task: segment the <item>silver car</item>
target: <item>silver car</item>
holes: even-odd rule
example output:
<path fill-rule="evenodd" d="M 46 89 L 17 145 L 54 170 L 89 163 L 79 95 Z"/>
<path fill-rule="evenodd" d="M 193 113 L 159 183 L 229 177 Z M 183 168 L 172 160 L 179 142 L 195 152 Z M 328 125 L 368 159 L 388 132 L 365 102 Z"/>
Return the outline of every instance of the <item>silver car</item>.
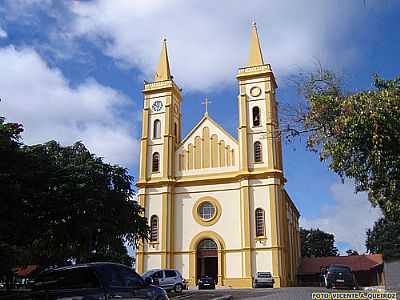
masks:
<path fill-rule="evenodd" d="M 263 286 L 264 287 L 271 287 L 272 289 L 274 282 L 274 280 L 271 273 L 269 272 L 257 272 L 253 282 L 253 287 L 255 288 Z"/>
<path fill-rule="evenodd" d="M 176 293 L 181 293 L 183 289 L 187 289 L 187 284 L 185 280 L 179 272 L 179 271 L 171 269 L 153 269 L 148 271 L 143 274 L 143 278 L 145 279 L 148 277 L 152 278 L 154 285 L 157 285 L 167 291 L 173 291 Z"/>

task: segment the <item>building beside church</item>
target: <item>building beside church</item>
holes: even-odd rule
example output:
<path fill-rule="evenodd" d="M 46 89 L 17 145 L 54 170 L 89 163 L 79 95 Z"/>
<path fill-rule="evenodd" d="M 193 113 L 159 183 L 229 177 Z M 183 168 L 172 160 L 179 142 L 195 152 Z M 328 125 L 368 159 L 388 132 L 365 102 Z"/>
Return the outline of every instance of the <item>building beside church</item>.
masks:
<path fill-rule="evenodd" d="M 200 276 L 207 275 L 214 277 L 219 285 L 237 287 L 251 287 L 256 272 L 272 272 L 276 287 L 295 285 L 297 269 L 300 262 L 299 213 L 284 188 L 285 181 L 282 164 L 282 151 L 277 112 L 276 92 L 277 86 L 271 66 L 263 61 L 257 30 L 254 23 L 252 30 L 248 65 L 238 70 L 237 78 L 239 87 L 238 104 L 239 110 L 238 138 L 231 136 L 206 113 L 185 138 L 181 139 L 182 117 L 181 109 L 182 105 L 181 90 L 171 76 L 166 44 L 164 39 L 159 64 L 153 82 L 145 82 L 143 91 L 144 97 L 143 119 L 138 187 L 138 201 L 144 208 L 151 230 L 150 240 L 138 247 L 136 254 L 136 271 L 141 272 L 156 268 L 173 268 L 179 270 L 191 285 L 195 285 Z"/>

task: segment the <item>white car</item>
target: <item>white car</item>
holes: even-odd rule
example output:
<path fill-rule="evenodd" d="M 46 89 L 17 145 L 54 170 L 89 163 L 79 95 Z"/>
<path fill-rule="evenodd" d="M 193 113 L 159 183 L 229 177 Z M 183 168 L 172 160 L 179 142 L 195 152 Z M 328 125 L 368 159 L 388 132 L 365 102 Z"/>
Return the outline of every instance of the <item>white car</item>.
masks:
<path fill-rule="evenodd" d="M 253 282 L 253 286 L 254 288 L 261 287 L 268 287 L 272 288 L 274 283 L 274 280 L 271 273 L 269 272 L 257 272 Z"/>
<path fill-rule="evenodd" d="M 182 276 L 179 271 L 172 269 L 154 269 L 146 272 L 142 275 L 144 279 L 151 277 L 155 285 L 157 285 L 167 291 L 173 291 L 176 293 L 182 293 L 182 290 L 187 289 L 187 285 L 185 280 Z"/>

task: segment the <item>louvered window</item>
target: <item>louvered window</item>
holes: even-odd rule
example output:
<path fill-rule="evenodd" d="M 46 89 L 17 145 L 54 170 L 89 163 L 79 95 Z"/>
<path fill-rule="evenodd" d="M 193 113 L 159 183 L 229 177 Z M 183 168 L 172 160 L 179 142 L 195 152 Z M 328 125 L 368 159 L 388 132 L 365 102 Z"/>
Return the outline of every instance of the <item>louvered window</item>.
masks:
<path fill-rule="evenodd" d="M 158 217 L 155 215 L 154 214 L 151 218 L 150 225 L 151 223 L 150 241 L 154 242 L 158 240 Z"/>
<path fill-rule="evenodd" d="M 254 158 L 255 162 L 262 162 L 262 147 L 261 142 L 258 141 L 254 143 Z"/>
<path fill-rule="evenodd" d="M 257 208 L 255 212 L 255 217 L 256 233 L 256 237 L 264 236 L 265 232 L 265 227 L 264 214 L 264 210 L 260 208 Z"/>
<path fill-rule="evenodd" d="M 152 163 L 152 172 L 155 173 L 159 172 L 159 166 L 160 156 L 158 152 L 156 152 L 153 154 Z"/>

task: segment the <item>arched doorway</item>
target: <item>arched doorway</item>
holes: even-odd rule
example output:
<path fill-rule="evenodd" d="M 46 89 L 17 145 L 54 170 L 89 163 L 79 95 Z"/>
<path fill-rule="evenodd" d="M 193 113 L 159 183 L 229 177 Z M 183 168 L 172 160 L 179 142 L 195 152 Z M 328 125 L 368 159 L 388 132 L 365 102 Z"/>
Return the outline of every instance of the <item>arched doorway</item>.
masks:
<path fill-rule="evenodd" d="M 213 278 L 218 283 L 218 247 L 216 243 L 211 239 L 206 238 L 199 242 L 197 249 L 197 255 L 196 259 L 197 267 L 196 266 L 197 274 L 197 280 L 203 276 L 209 276 Z"/>
<path fill-rule="evenodd" d="M 193 237 L 190 243 L 189 248 L 190 252 L 189 257 L 189 283 L 194 287 L 197 283 L 198 277 L 197 254 L 199 245 L 203 240 L 207 239 L 211 239 L 217 246 L 217 258 L 218 270 L 217 281 L 219 285 L 224 285 L 225 269 L 225 259 L 224 250 L 226 247 L 224 241 L 220 235 L 213 231 L 202 231 Z"/>

